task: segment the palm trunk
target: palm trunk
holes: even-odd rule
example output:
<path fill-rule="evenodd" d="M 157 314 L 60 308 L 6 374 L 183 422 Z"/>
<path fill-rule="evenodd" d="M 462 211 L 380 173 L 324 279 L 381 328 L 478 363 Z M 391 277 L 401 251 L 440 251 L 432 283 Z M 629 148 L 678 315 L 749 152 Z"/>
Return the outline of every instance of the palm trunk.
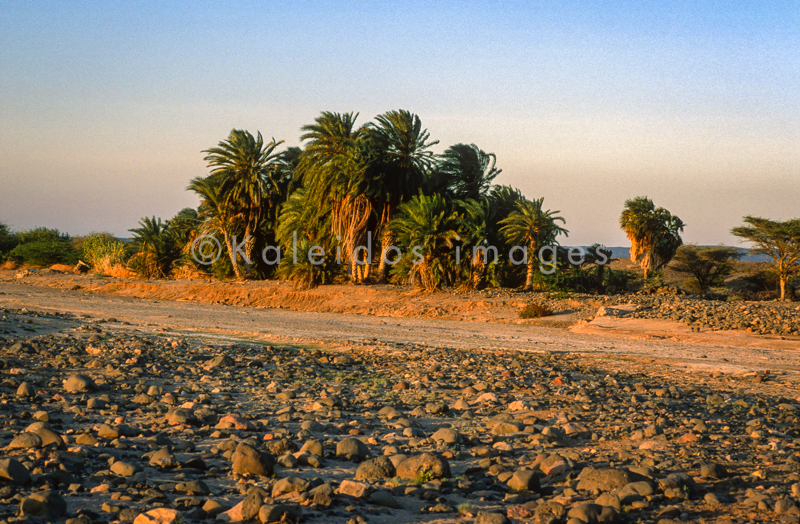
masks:
<path fill-rule="evenodd" d="M 473 264 L 472 273 L 470 281 L 470 289 L 478 289 L 483 279 L 485 272 L 486 267 L 482 257 L 476 255 L 476 256 L 473 260 Z"/>
<path fill-rule="evenodd" d="M 252 253 L 254 249 L 255 245 L 255 237 L 251 238 L 252 232 L 249 226 L 245 229 L 245 238 L 247 240 L 244 246 L 244 251 L 246 259 L 244 262 L 244 276 L 246 280 L 252 278 Z"/>
<path fill-rule="evenodd" d="M 223 231 L 223 235 L 224 239 L 229 255 L 233 268 L 235 275 L 237 279 L 241 279 L 242 277 L 241 269 L 239 267 L 236 260 L 236 255 L 234 251 L 234 247 L 232 244 L 227 231 Z"/>
<path fill-rule="evenodd" d="M 533 288 L 533 279 L 535 268 L 535 262 L 534 257 L 530 257 L 528 261 L 527 268 L 526 281 L 524 291 L 531 291 Z"/>
<path fill-rule="evenodd" d="M 387 229 L 385 229 L 382 235 L 381 244 L 381 253 L 378 271 L 378 283 L 385 283 L 387 280 L 390 266 L 385 262 L 384 251 L 388 246 L 392 245 L 393 238 L 391 232 Z"/>

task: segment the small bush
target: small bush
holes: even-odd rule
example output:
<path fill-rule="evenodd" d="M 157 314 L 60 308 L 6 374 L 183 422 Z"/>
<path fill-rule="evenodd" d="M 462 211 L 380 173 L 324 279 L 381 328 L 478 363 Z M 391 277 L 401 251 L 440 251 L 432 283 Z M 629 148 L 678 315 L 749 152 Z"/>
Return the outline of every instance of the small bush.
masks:
<path fill-rule="evenodd" d="M 117 239 L 109 233 L 95 233 L 90 235 L 83 240 L 83 260 L 99 273 L 108 275 L 112 272 L 118 272 L 118 268 L 124 266 L 127 256 L 125 243 Z"/>
<path fill-rule="evenodd" d="M 539 318 L 553 315 L 553 311 L 543 305 L 535 303 L 531 303 L 524 307 L 520 312 L 519 317 L 522 319 L 528 319 Z"/>

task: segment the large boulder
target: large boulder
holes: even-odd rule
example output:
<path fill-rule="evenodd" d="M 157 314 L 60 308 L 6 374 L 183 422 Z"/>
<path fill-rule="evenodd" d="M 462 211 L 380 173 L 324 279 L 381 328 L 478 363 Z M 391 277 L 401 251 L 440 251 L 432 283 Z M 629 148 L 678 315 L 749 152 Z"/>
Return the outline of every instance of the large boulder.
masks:
<path fill-rule="evenodd" d="M 0 459 L 0 482 L 5 482 L 17 485 L 22 485 L 27 484 L 32 479 L 29 471 L 21 462 L 14 458 L 8 458 L 6 459 Z"/>
<path fill-rule="evenodd" d="M 272 455 L 259 451 L 245 443 L 240 443 L 237 447 L 232 457 L 233 461 L 233 471 L 238 474 L 245 475 L 272 476 L 274 468 L 274 458 Z"/>
<path fill-rule="evenodd" d="M 393 478 L 396 474 L 396 470 L 394 465 L 388 457 L 383 456 L 368 460 L 360 464 L 356 471 L 355 480 L 367 480 L 385 478 Z"/>
<path fill-rule="evenodd" d="M 445 478 L 451 477 L 450 467 L 448 461 L 437 454 L 431 453 L 425 453 L 407 458 L 401 462 L 396 468 L 396 473 L 398 477 L 409 479 L 415 479 L 419 476 L 428 476 L 432 479 Z"/>

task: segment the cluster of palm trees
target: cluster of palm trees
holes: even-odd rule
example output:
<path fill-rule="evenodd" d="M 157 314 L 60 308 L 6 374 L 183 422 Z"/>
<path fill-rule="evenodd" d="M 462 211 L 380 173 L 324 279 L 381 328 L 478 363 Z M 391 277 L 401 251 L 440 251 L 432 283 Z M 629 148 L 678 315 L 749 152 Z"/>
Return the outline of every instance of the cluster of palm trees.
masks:
<path fill-rule="evenodd" d="M 492 184 L 499 173 L 495 156 L 472 144 L 456 144 L 437 155 L 430 148 L 439 142 L 431 139 L 418 116 L 404 109 L 384 113 L 365 125 L 357 125 L 358 114 L 322 112 L 312 124 L 302 127 L 303 148 L 291 147 L 278 151 L 282 141 L 265 142 L 260 133 L 234 129 L 218 146 L 205 151 L 210 174 L 193 179 L 187 188 L 201 197 L 198 209 L 186 209 L 162 225 L 147 218 L 135 232 L 145 251 L 154 251 L 142 236 L 157 228 L 187 255 L 198 238 L 213 236 L 226 253 L 211 268 L 219 275 L 229 272 L 241 279 L 279 276 L 309 287 L 339 279 L 355 283 L 395 281 L 433 289 L 444 285 L 477 288 L 490 279 L 496 283 L 533 285 L 538 247 L 556 244 L 558 235 L 567 235 L 557 211 L 543 209 L 543 199 L 528 200 L 515 188 Z M 525 264 L 509 264 L 508 251 L 513 245 L 523 246 Z M 165 274 L 168 265 L 158 264 L 154 274 Z M 278 247 L 282 256 L 261 257 L 267 248 L 274 256 Z M 152 253 L 149 258 L 160 261 L 165 253 Z M 172 244 L 161 251 L 172 253 Z"/>

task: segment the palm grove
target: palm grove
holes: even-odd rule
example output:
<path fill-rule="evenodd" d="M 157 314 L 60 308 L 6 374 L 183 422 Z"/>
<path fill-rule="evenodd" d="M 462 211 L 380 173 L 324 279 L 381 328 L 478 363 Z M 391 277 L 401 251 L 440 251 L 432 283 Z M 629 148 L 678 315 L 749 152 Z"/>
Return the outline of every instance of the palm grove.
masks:
<path fill-rule="evenodd" d="M 201 198 L 198 208 L 186 208 L 170 219 L 144 218 L 133 231 L 134 241 L 127 246 L 107 233 L 80 239 L 81 248 L 68 257 L 69 235 L 44 228 L 14 234 L 0 223 L 0 255 L 36 263 L 70 262 L 78 254 L 98 270 L 120 265 L 148 278 L 160 278 L 197 270 L 210 271 L 220 278 L 283 278 L 305 287 L 338 281 L 404 283 L 431 290 L 446 286 L 473 290 L 485 285 L 590 292 L 623 292 L 631 275 L 606 267 L 612 252 L 595 244 L 577 256 L 559 245 L 559 238 L 568 235 L 564 219 L 544 205 L 544 198 L 529 200 L 513 187 L 492 184 L 499 173 L 495 156 L 472 144 L 456 144 L 437 155 L 430 149 L 439 142 L 431 139 L 418 116 L 402 109 L 378 115 L 373 122 L 358 126 L 356 113 L 322 112 L 313 123 L 301 128 L 303 147 L 281 147 L 283 142 L 235 129 L 215 147 L 204 151 L 210 174 L 191 180 L 187 188 Z M 619 223 L 631 242 L 631 259 L 642 267 L 645 281 L 672 261 L 672 269 L 691 275 L 701 293 L 721 284 L 742 252 L 735 248 L 682 245 L 683 221 L 645 196 L 626 201 Z M 730 232 L 756 246 L 751 251 L 773 259 L 781 298 L 792 298 L 792 280 L 800 271 L 800 219 L 781 222 L 746 215 L 743 225 Z M 549 248 L 547 261 L 541 256 Z"/>
<path fill-rule="evenodd" d="M 429 290 L 447 286 L 475 289 L 484 285 L 522 285 L 529 290 L 536 285 L 537 250 L 544 245 L 557 245 L 557 238 L 568 233 L 558 212 L 543 208 L 543 199 L 527 200 L 516 188 L 492 184 L 499 173 L 495 156 L 472 144 L 455 144 L 437 156 L 430 148 L 439 142 L 432 139 L 417 115 L 402 110 L 386 112 L 365 125 L 357 125 L 357 114 L 324 112 L 302 131 L 303 148 L 290 147 L 278 152 L 281 141 L 267 141 L 244 130 L 234 130 L 216 147 L 204 151 L 210 175 L 193 179 L 187 188 L 202 199 L 198 210 L 187 209 L 161 226 L 156 219 L 144 219 L 135 233 L 153 275 L 168 274 L 170 267 L 165 261 L 178 262 L 178 257 L 161 256 L 165 246 L 155 242 L 161 237 L 174 237 L 173 247 L 188 255 L 194 247 L 196 260 L 211 254 L 199 251 L 199 238 L 215 237 L 226 256 L 215 259 L 210 269 L 221 276 L 231 272 L 238 278 L 262 278 L 276 276 L 309 286 L 335 281 L 409 283 Z M 524 247 L 515 264 L 508 260 L 508 251 L 517 244 Z M 590 251 L 583 264 L 587 275 L 596 255 Z M 206 242 L 205 247 L 214 251 L 215 244 Z"/>

